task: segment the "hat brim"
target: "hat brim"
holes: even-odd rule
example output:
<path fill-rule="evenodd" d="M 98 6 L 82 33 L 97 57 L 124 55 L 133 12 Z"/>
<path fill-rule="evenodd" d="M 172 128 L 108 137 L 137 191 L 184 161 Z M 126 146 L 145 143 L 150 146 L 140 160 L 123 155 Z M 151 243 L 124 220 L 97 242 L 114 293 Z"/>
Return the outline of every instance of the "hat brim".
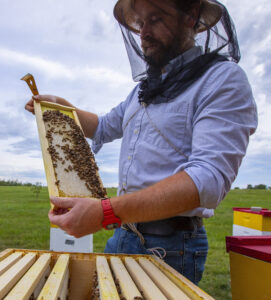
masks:
<path fill-rule="evenodd" d="M 222 15 L 222 7 L 218 3 L 207 0 L 201 0 L 200 13 L 200 18 L 196 30 L 196 34 L 207 30 L 216 25 L 220 19 Z M 114 16 L 120 24 L 124 26 L 128 29 L 136 33 L 139 33 L 139 29 L 136 22 L 135 17 L 135 11 L 133 10 L 133 6 L 134 0 L 118 0 L 114 8 L 113 12 Z"/>

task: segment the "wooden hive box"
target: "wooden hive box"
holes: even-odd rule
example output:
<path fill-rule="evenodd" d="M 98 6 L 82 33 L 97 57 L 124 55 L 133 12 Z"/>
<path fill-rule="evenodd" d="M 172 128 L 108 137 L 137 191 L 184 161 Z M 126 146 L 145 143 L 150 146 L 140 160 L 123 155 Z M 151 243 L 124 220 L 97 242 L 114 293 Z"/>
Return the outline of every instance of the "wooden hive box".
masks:
<path fill-rule="evenodd" d="M 145 299 L 150 300 L 184 300 L 191 299 L 195 300 L 204 299 L 209 300 L 214 299 L 157 257 L 144 255 L 116 255 L 54 252 L 33 250 L 7 249 L 0 253 L 0 299 L 11 300 L 31 299 L 46 300 L 83 300 L 88 299 L 117 300 L 121 299 L 132 300 L 141 300 Z"/>

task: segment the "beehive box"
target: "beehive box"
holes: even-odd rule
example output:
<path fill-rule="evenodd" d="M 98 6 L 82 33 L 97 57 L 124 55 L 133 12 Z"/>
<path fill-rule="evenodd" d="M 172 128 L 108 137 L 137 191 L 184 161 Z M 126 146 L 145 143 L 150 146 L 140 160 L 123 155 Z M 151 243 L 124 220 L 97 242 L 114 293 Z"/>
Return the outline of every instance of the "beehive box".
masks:
<path fill-rule="evenodd" d="M 271 290 L 270 286 L 271 270 L 271 236 L 230 236 L 226 238 L 227 252 L 229 252 L 230 260 L 231 287 L 232 291 L 232 300 L 238 300 L 242 299 L 253 300 L 271 299 Z"/>
<path fill-rule="evenodd" d="M 192 283 L 161 260 L 153 256 L 141 255 L 119 255 L 70 253 L 30 250 L 8 249 L 0 253 L 0 299 L 13 300 L 29 299 L 48 300 L 83 300 L 88 299 L 117 300 L 145 300 L 163 300 L 167 299 L 182 300 L 192 299 L 195 300 L 204 299 L 209 300 L 213 299 L 198 287 Z"/>
<path fill-rule="evenodd" d="M 271 235 L 271 210 L 264 208 L 257 207 L 247 208 L 238 208 L 234 207 L 233 210 L 233 236 L 264 235 Z"/>

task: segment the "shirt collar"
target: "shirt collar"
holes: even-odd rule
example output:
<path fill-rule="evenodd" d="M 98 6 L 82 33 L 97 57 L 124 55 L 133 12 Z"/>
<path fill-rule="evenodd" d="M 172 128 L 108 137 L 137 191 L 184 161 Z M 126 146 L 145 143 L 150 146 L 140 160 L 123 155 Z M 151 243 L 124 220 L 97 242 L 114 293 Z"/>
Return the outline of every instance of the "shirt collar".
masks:
<path fill-rule="evenodd" d="M 198 46 L 194 46 L 182 54 L 178 56 L 173 59 L 165 66 L 164 71 L 162 75 L 162 79 L 165 79 L 170 71 L 171 71 L 175 68 L 182 67 L 192 61 L 203 53 L 202 48 L 203 47 Z"/>

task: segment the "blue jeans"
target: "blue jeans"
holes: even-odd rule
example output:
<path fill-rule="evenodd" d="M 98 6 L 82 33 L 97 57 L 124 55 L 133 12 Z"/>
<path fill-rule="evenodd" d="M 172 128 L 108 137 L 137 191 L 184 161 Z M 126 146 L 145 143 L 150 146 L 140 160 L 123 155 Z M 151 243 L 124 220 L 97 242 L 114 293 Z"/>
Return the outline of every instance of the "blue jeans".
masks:
<path fill-rule="evenodd" d="M 206 232 L 203 226 L 195 232 L 191 231 L 176 231 L 173 235 L 167 236 L 161 236 L 144 234 L 145 243 L 143 247 L 138 236 L 134 233 L 121 228 L 116 229 L 114 234 L 108 241 L 105 248 L 105 253 L 115 253 L 138 254 L 153 254 L 147 249 L 158 247 L 164 248 L 166 250 L 166 254 L 164 261 L 197 285 L 200 280 L 201 280 L 208 251 L 208 244 Z"/>

